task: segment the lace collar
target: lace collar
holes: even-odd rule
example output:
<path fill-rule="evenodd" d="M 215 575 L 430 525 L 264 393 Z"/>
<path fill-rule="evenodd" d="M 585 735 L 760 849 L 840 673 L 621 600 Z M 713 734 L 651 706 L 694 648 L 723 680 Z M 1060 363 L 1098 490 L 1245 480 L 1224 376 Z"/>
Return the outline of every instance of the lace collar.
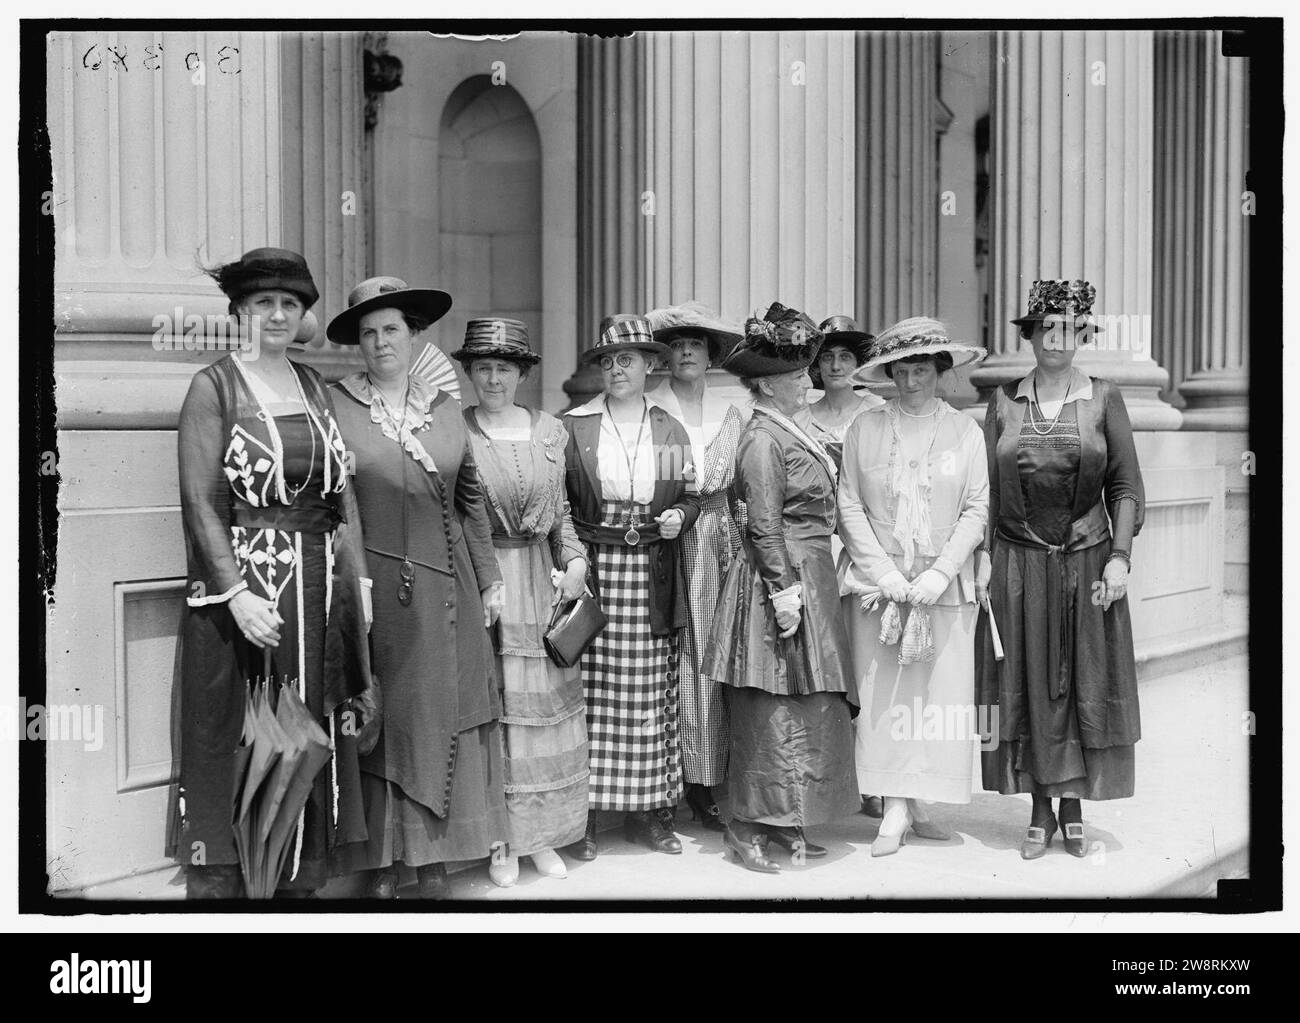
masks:
<path fill-rule="evenodd" d="M 414 434 L 426 429 L 432 418 L 431 405 L 441 391 L 424 377 L 411 374 L 407 376 L 408 392 L 405 410 L 395 410 L 378 388 L 374 386 L 367 373 L 358 372 L 340 380 L 339 385 L 356 400 L 369 406 L 371 421 L 379 427 L 384 436 L 397 443 L 428 472 L 437 473 L 436 463 Z"/>

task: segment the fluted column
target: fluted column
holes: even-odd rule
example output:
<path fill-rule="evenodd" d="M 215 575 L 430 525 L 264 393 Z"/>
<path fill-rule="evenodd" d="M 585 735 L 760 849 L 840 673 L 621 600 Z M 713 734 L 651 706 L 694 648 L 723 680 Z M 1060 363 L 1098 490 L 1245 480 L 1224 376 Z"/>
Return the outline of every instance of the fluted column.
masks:
<path fill-rule="evenodd" d="M 992 246 L 990 357 L 970 377 L 985 398 L 992 387 L 1025 374 L 1033 365 L 1032 351 L 1009 321 L 1024 312 L 1029 286 L 1035 278 L 1084 278 L 1097 288 L 1095 312 L 1107 317 L 1097 348 L 1080 351 L 1076 366 L 1121 384 L 1132 421 L 1137 429 L 1178 429 L 1181 416 L 1157 395 L 1169 377 L 1151 357 L 1153 206 L 1154 49 L 1152 32 L 1029 31 L 996 33 L 992 125 Z"/>
<path fill-rule="evenodd" d="M 52 32 L 47 41 L 47 96 L 54 185 L 56 325 L 60 426 L 172 425 L 195 362 L 211 360 L 211 354 L 159 353 L 151 343 L 155 315 L 224 314 L 227 302 L 199 266 L 230 259 L 251 247 L 280 244 L 279 139 L 279 38 L 274 32 Z"/>
<path fill-rule="evenodd" d="M 857 186 L 858 196 L 856 247 L 857 282 L 856 317 L 874 333 L 910 315 L 937 315 L 938 183 L 936 120 L 939 36 L 934 32 L 871 33 L 857 34 Z"/>
<path fill-rule="evenodd" d="M 649 233 L 645 224 L 654 211 L 654 196 L 645 196 L 648 187 L 645 166 L 645 36 L 639 33 L 631 38 L 606 39 L 581 35 L 577 41 L 578 69 L 578 206 L 577 331 L 574 341 L 574 359 L 593 343 L 600 320 L 610 313 L 647 310 L 645 270 Z M 577 368 L 563 388 L 576 402 L 600 388 L 600 374 L 591 366 Z"/>
<path fill-rule="evenodd" d="M 332 376 L 359 362 L 356 347 L 341 348 L 325 339 L 324 328 L 331 317 L 346 307 L 347 294 L 365 275 L 366 219 L 371 213 L 363 207 L 366 196 L 362 167 L 365 100 L 360 33 L 319 32 L 284 35 L 281 50 L 283 106 L 281 198 L 284 246 L 303 253 L 315 277 L 322 296 L 314 310 L 321 326 L 314 344 L 313 364 Z"/>
<path fill-rule="evenodd" d="M 1156 155 L 1155 200 L 1155 356 L 1170 370 L 1172 387 L 1186 401 L 1182 429 L 1243 430 L 1248 427 L 1249 216 L 1244 214 L 1249 128 L 1246 59 L 1223 56 L 1221 31 L 1175 31 L 1156 35 L 1156 123 L 1160 132 Z"/>
<path fill-rule="evenodd" d="M 588 346 L 602 315 L 698 299 L 737 323 L 774 299 L 809 311 L 814 317 L 851 310 L 854 299 L 854 55 L 852 34 L 840 32 L 650 32 L 628 40 L 581 39 L 579 43 L 579 301 L 581 312 L 578 351 Z M 574 397 L 594 390 L 596 378 L 587 370 L 565 385 Z"/>

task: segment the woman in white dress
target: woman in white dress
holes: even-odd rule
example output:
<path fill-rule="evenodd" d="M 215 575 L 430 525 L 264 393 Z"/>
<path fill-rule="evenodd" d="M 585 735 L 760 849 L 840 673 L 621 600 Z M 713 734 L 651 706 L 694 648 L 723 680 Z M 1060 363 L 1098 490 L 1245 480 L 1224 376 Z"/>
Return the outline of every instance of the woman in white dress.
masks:
<path fill-rule="evenodd" d="M 711 788 L 726 780 L 729 749 L 728 715 L 720 684 L 699 674 L 699 662 L 705 641 L 712 627 L 723 580 L 740 543 L 734 510 L 733 484 L 737 445 L 748 414 L 707 385 L 706 370 L 719 364 L 741 338 L 740 332 L 695 303 L 652 310 L 647 316 L 656 340 L 668 345 L 667 377 L 645 395 L 684 426 L 690 439 L 700 499 L 700 518 L 682 535 L 681 548 L 687 586 L 689 622 L 682 634 L 679 656 L 679 733 L 686 803 L 707 830 L 722 831 L 725 827 Z"/>
<path fill-rule="evenodd" d="M 895 853 L 910 830 L 920 837 L 942 840 L 950 836 L 930 821 L 921 801 L 969 803 L 976 717 L 973 699 L 976 604 L 973 554 L 983 539 L 988 515 L 988 469 L 980 430 L 971 418 L 954 410 L 935 393 L 942 373 L 983 356 L 983 349 L 950 340 L 941 322 L 913 317 L 886 330 L 875 341 L 858 379 L 893 379 L 899 396 L 859 416 L 846 435 L 838 496 L 839 530 L 850 561 L 843 588 L 858 597 L 848 628 L 861 708 L 856 730 L 856 762 L 860 792 L 884 795 L 884 813 L 872 856 Z M 909 646 L 909 637 L 923 634 L 928 622 L 932 651 Z M 893 630 L 884 616 L 900 612 Z"/>

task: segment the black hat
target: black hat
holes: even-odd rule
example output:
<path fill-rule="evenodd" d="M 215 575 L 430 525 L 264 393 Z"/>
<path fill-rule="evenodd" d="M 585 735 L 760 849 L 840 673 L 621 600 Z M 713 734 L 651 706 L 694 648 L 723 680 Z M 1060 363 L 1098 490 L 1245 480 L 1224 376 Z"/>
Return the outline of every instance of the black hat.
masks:
<path fill-rule="evenodd" d="M 853 354 L 857 366 L 861 366 L 867 359 L 870 343 L 875 337 L 860 329 L 856 321 L 847 315 L 837 314 L 826 318 L 819 326 L 823 334 L 823 341 L 819 356 L 835 346 L 845 347 Z M 810 376 L 815 387 L 822 389 L 823 385 L 818 360 L 814 360 L 809 369 Z"/>
<path fill-rule="evenodd" d="M 1042 322 L 1052 321 L 1070 325 L 1079 330 L 1103 332 L 1105 328 L 1096 322 L 1091 313 L 1095 297 L 1095 287 L 1085 280 L 1072 280 L 1054 279 L 1033 281 L 1029 292 L 1027 316 L 1014 318 L 1011 322 L 1023 328 L 1031 328 Z"/>
<path fill-rule="evenodd" d="M 512 361 L 525 366 L 530 366 L 540 361 L 540 355 L 531 350 L 526 326 L 521 320 L 506 318 L 475 318 L 467 322 L 464 344 L 458 351 L 451 353 L 451 357 L 459 360 L 467 370 L 475 358 L 497 358 Z"/>
<path fill-rule="evenodd" d="M 807 368 L 817 356 L 822 340 L 821 331 L 807 315 L 774 301 L 761 319 L 752 316 L 746 321 L 744 337 L 723 362 L 722 368 L 744 379 L 784 374 Z"/>
<path fill-rule="evenodd" d="M 348 308 L 334 317 L 327 326 L 327 337 L 336 344 L 355 345 L 359 343 L 358 329 L 361 316 L 378 309 L 391 308 L 420 315 L 431 323 L 445 315 L 452 305 L 452 297 L 445 292 L 433 289 L 410 288 L 403 280 L 393 277 L 382 276 L 368 279 L 357 285 L 348 296 Z"/>
<path fill-rule="evenodd" d="M 301 298 L 306 309 L 315 304 L 320 297 L 305 259 L 300 253 L 280 248 L 264 247 L 248 251 L 238 260 L 221 265 L 208 272 L 233 304 L 257 291 L 280 290 L 291 292 Z"/>

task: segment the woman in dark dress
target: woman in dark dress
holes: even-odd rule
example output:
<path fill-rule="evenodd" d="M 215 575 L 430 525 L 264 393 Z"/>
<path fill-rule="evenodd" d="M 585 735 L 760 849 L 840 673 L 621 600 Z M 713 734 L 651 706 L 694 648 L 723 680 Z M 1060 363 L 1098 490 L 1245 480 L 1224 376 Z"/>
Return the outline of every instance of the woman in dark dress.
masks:
<path fill-rule="evenodd" d="M 1005 651 L 1004 661 L 996 661 L 986 616 L 977 629 L 977 704 L 998 708 L 998 747 L 982 753 L 983 786 L 990 791 L 1033 794 L 1032 816 L 1020 853 L 1026 860 L 1043 856 L 1060 825 L 1067 851 L 1080 858 L 1088 852 L 1080 801 L 1130 797 L 1134 789 L 1134 745 L 1140 736 L 1136 675 L 1127 594 L 1131 547 L 1144 519 L 1144 490 L 1128 414 L 1118 385 L 1085 374 L 1071 366 L 1078 346 L 1100 327 L 1089 315 L 1096 291 L 1085 281 L 1034 281 L 1027 315 L 1014 321 L 1033 346 L 1037 366 L 1026 378 L 998 387 L 989 403 L 984 426 L 990 474 L 989 536 L 976 568 L 977 597 L 986 591 Z"/>
<path fill-rule="evenodd" d="M 355 746 L 340 718 L 343 703 L 367 687 L 365 563 L 355 499 L 349 483 L 344 446 L 328 391 L 316 372 L 285 357 L 318 293 L 301 254 L 264 247 L 211 271 L 256 344 L 245 359 L 234 353 L 195 373 L 180 415 L 178 434 L 180 492 L 187 558 L 187 605 L 181 631 L 180 674 L 177 699 L 181 771 L 168 850 L 186 865 L 188 897 L 236 898 L 244 891 L 231 819 L 247 683 L 267 674 L 264 657 L 269 650 L 271 677 L 292 684 L 334 744 L 334 754 L 315 780 L 300 819 L 280 884 L 282 894 L 308 895 L 326 881 L 329 851 L 335 844 L 364 839 Z"/>
<path fill-rule="evenodd" d="M 763 319 L 747 320 L 745 337 L 722 365 L 742 378 L 754 396 L 754 413 L 740 440 L 735 483 L 748 512 L 742 557 L 735 560 L 725 580 L 713 632 L 706 647 L 701 671 L 728 686 L 732 741 L 729 787 L 732 820 L 723 836 L 725 845 L 748 869 L 776 874 L 780 866 L 766 855 L 770 842 L 786 848 L 796 859 L 825 856 L 828 850 L 807 840 L 803 829 L 855 813 L 859 806 L 854 764 L 852 718 L 858 701 L 830 543 L 836 524 L 836 466 L 824 446 L 795 422 L 810 386 L 807 368 L 817 354 L 822 334 L 804 314 L 774 302 Z"/>
<path fill-rule="evenodd" d="M 410 288 L 394 277 L 363 281 L 349 296 L 348 309 L 329 323 L 328 334 L 338 344 L 360 344 L 368 368 L 335 384 L 339 422 L 352 460 L 374 584 L 373 666 L 383 707 L 378 743 L 361 761 L 368 840 L 341 851 L 339 870 L 370 870 L 369 896 L 384 899 L 395 897 L 398 862 L 415 867 L 421 898 L 448 898 L 445 862 L 508 855 L 499 693 L 488 629 L 501 610 L 502 586 L 482 491 L 458 403 L 410 371 L 412 350 L 420 332 L 446 312 L 452 301 L 444 292 Z"/>

